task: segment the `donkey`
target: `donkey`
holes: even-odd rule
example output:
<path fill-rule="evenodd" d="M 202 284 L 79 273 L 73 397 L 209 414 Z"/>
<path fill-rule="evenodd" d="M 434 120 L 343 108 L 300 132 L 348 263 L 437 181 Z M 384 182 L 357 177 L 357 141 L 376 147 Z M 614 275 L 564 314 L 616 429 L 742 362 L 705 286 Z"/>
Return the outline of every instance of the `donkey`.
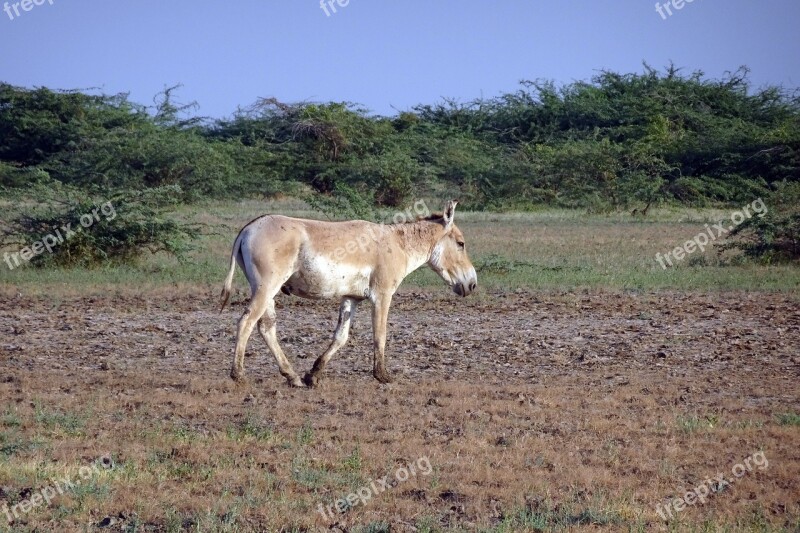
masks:
<path fill-rule="evenodd" d="M 236 381 L 244 381 L 244 355 L 247 342 L 256 324 L 277 362 L 281 373 L 292 387 L 316 387 L 328 361 L 347 342 L 351 322 L 360 302 L 367 299 L 372 303 L 373 347 L 373 375 L 380 383 L 390 383 L 392 379 L 387 371 L 385 353 L 388 314 L 392 298 L 404 278 L 424 264 L 428 264 L 458 295 L 466 297 L 478 286 L 476 272 L 467 255 L 463 234 L 453 222 L 457 201 L 448 201 L 442 213 L 404 223 L 381 225 L 363 221 L 330 222 L 292 218 L 279 215 L 265 215 L 250 222 L 241 230 L 233 245 L 229 270 L 221 295 L 223 310 L 229 300 L 236 263 L 243 270 L 251 288 L 251 301 L 239 321 L 231 377 Z M 315 362 L 311 371 L 301 380 L 279 345 L 276 332 L 275 296 L 279 292 L 311 299 L 341 298 L 338 322 L 331 345 Z"/>

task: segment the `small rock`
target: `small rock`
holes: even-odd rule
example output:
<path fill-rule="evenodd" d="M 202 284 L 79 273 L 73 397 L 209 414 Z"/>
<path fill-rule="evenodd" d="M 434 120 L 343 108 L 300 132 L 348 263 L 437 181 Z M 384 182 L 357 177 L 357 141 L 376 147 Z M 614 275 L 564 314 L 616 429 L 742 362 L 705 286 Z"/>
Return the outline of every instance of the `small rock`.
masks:
<path fill-rule="evenodd" d="M 118 522 L 117 518 L 108 516 L 110 517 L 106 517 L 99 522 L 97 526 L 100 528 L 105 528 L 110 527 L 118 523 Z"/>

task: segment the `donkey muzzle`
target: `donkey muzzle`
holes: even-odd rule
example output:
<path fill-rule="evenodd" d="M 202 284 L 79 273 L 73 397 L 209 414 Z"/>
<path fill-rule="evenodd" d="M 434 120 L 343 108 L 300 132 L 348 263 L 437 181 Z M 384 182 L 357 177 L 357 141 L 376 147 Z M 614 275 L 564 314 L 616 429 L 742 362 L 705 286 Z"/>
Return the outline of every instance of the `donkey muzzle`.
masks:
<path fill-rule="evenodd" d="M 477 282 L 475 280 L 471 280 L 467 282 L 459 282 L 453 285 L 454 292 L 460 296 L 465 297 L 474 292 L 477 286 Z"/>

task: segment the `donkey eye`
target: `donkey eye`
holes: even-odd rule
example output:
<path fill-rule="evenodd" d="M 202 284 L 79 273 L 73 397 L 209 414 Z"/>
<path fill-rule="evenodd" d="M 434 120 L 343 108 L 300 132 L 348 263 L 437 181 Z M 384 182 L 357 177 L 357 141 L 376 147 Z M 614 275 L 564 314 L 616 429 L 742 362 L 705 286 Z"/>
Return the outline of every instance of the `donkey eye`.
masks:
<path fill-rule="evenodd" d="M 460 249 L 464 249 L 465 247 L 465 242 L 461 241 L 458 241 L 457 244 Z"/>

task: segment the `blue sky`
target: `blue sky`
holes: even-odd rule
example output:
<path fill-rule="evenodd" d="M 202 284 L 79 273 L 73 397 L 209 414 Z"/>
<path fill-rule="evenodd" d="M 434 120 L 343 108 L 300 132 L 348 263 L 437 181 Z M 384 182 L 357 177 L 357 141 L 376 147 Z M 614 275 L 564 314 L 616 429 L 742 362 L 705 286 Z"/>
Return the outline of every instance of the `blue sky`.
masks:
<path fill-rule="evenodd" d="M 655 0 L 494 0 L 407 0 L 401 1 L 353 0 L 327 17 L 318 0 L 245 0 L 225 2 L 198 0 L 49 0 L 15 16 L 12 1 L 8 3 L 13 18 L 0 10 L 0 81 L 26 87 L 41 86 L 64 89 L 98 87 L 105 93 L 130 92 L 133 101 L 150 105 L 154 95 L 168 85 L 183 84 L 177 100 L 200 103 L 198 114 L 214 117 L 230 116 L 238 105 L 247 106 L 260 97 L 275 97 L 283 101 L 350 101 L 362 104 L 374 113 L 390 115 L 419 103 L 433 103 L 446 96 L 465 101 L 517 90 L 519 80 L 544 78 L 563 83 L 588 79 L 600 69 L 640 73 L 642 61 L 661 68 L 671 61 L 689 71 L 700 69 L 713 78 L 747 64 L 752 70 L 751 79 L 756 87 L 771 84 L 800 87 L 800 0 L 695 0 L 664 20 L 655 10 Z"/>

